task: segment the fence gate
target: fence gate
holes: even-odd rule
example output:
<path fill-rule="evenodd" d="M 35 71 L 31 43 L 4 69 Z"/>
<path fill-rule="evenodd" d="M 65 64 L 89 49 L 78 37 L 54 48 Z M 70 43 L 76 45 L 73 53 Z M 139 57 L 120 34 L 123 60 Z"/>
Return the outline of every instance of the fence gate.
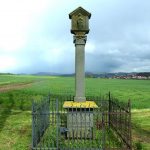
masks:
<path fill-rule="evenodd" d="M 40 101 L 32 103 L 32 149 L 35 150 L 41 149 L 39 150 L 93 150 L 120 149 L 130 149 L 130 143 L 125 141 L 123 137 L 119 136 L 122 132 L 121 128 L 117 129 L 119 125 L 114 123 L 116 122 L 118 117 L 122 119 L 117 121 L 120 122 L 124 118 L 126 118 L 126 114 L 119 111 L 116 111 L 120 114 L 114 115 L 115 108 L 117 108 L 117 104 L 113 105 L 113 101 L 107 100 L 102 99 L 97 97 L 95 98 L 89 98 L 94 100 L 99 107 L 95 109 L 75 108 L 71 108 L 65 109 L 62 107 L 65 100 L 73 100 L 73 97 L 67 96 L 52 96 L 48 96 L 48 97 Z M 123 117 L 120 116 L 123 114 Z M 123 124 L 122 125 L 123 128 Z"/>

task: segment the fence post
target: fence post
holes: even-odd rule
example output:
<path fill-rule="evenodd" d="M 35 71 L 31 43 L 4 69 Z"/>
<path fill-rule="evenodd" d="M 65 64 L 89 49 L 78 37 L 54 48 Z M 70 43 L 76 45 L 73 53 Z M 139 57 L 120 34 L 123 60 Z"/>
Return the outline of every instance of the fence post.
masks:
<path fill-rule="evenodd" d="M 34 100 L 32 100 L 32 149 L 34 149 L 37 145 L 37 134 L 36 129 L 37 131 L 36 127 L 37 128 L 35 124 L 37 123 L 36 120 L 37 116 L 36 111 L 36 105 L 35 107 L 36 104 Z"/>
<path fill-rule="evenodd" d="M 56 138 L 56 144 L 57 150 L 59 150 L 59 112 L 58 99 L 56 99 L 56 116 L 57 130 L 56 136 L 57 140 Z"/>
<path fill-rule="evenodd" d="M 132 127 L 131 122 L 131 100 L 129 98 L 128 102 L 129 116 L 129 121 L 128 119 L 129 123 L 129 136 L 130 140 L 129 138 L 130 142 L 130 150 L 132 150 L 132 132 L 131 127 L 132 129 L 131 125 Z"/>
<path fill-rule="evenodd" d="M 109 95 L 109 102 L 108 115 L 108 119 L 109 129 L 111 124 L 110 122 L 111 118 L 110 119 L 111 115 L 110 112 L 111 114 L 111 96 L 110 91 L 108 97 Z"/>
<path fill-rule="evenodd" d="M 34 147 L 34 143 L 33 145 L 34 141 L 34 124 L 33 126 L 34 122 L 33 124 L 34 118 L 33 117 L 34 113 L 33 115 L 34 107 L 33 109 L 34 105 L 33 102 L 34 104 L 34 100 L 32 100 L 32 150 Z"/>
<path fill-rule="evenodd" d="M 105 116 L 104 112 L 100 113 L 102 114 L 102 150 L 105 150 L 106 145 L 105 144 L 106 141 L 104 140 L 106 140 L 105 133 L 106 132 L 105 127 L 105 123 L 104 114 Z"/>

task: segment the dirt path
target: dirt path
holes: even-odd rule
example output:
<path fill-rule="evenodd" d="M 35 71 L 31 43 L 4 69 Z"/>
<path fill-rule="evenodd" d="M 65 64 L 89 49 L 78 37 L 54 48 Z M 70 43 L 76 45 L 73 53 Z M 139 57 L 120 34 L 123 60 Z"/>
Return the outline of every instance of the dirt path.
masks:
<path fill-rule="evenodd" d="M 31 86 L 33 83 L 34 82 L 29 82 L 31 83 L 24 83 L 14 84 L 4 85 L 1 87 L 0 88 L 0 92 L 5 92 L 9 91 L 23 88 Z"/>

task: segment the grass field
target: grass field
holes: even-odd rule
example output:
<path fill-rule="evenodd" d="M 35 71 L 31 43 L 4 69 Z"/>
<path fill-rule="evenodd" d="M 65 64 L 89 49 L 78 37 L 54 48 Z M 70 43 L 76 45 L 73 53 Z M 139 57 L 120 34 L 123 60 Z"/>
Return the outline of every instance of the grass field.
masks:
<path fill-rule="evenodd" d="M 4 75 L 0 75 L 0 150 L 26 150 L 30 148 L 31 142 L 31 99 L 40 99 L 42 96 L 46 96 L 49 92 L 53 94 L 74 94 L 74 78 L 70 77 L 56 77 L 40 76 Z M 137 147 L 149 150 L 150 146 L 149 142 L 150 140 L 150 80 L 128 80 L 110 79 L 88 78 L 86 80 L 86 95 L 91 95 L 96 96 L 108 94 L 109 91 L 117 98 L 122 101 L 128 101 L 128 99 L 131 99 L 132 105 L 132 117 L 133 135 L 132 137 L 134 146 Z"/>

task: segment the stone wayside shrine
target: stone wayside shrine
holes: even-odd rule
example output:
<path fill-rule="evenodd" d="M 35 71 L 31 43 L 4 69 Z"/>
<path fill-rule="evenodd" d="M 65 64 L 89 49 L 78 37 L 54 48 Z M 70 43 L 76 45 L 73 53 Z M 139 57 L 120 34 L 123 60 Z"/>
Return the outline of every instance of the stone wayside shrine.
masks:
<path fill-rule="evenodd" d="M 47 97 L 40 99 L 42 100 L 36 99 L 32 101 L 32 150 L 53 150 L 107 150 L 105 149 L 114 150 L 132 150 L 131 117 L 131 105 L 129 100 L 128 103 L 120 102 L 109 93 L 108 96 L 100 97 L 94 97 L 90 98 L 86 97 L 85 92 L 85 47 L 87 36 L 86 36 L 89 32 L 89 20 L 92 14 L 81 7 L 79 7 L 69 14 L 69 18 L 71 19 L 71 33 L 74 34 L 73 39 L 75 46 L 75 96 L 68 95 L 52 94 Z"/>
<path fill-rule="evenodd" d="M 65 101 L 63 106 L 67 111 L 68 115 L 67 116 L 67 121 L 68 137 L 85 138 L 92 138 L 93 120 L 93 110 L 98 107 L 94 101 L 90 100 L 86 100 L 85 93 L 85 46 L 87 38 L 86 34 L 89 32 L 89 20 L 91 16 L 91 13 L 90 13 L 81 7 L 79 7 L 69 14 L 69 19 L 71 19 L 71 33 L 74 34 L 73 41 L 75 45 L 75 94 L 74 101 Z"/>

